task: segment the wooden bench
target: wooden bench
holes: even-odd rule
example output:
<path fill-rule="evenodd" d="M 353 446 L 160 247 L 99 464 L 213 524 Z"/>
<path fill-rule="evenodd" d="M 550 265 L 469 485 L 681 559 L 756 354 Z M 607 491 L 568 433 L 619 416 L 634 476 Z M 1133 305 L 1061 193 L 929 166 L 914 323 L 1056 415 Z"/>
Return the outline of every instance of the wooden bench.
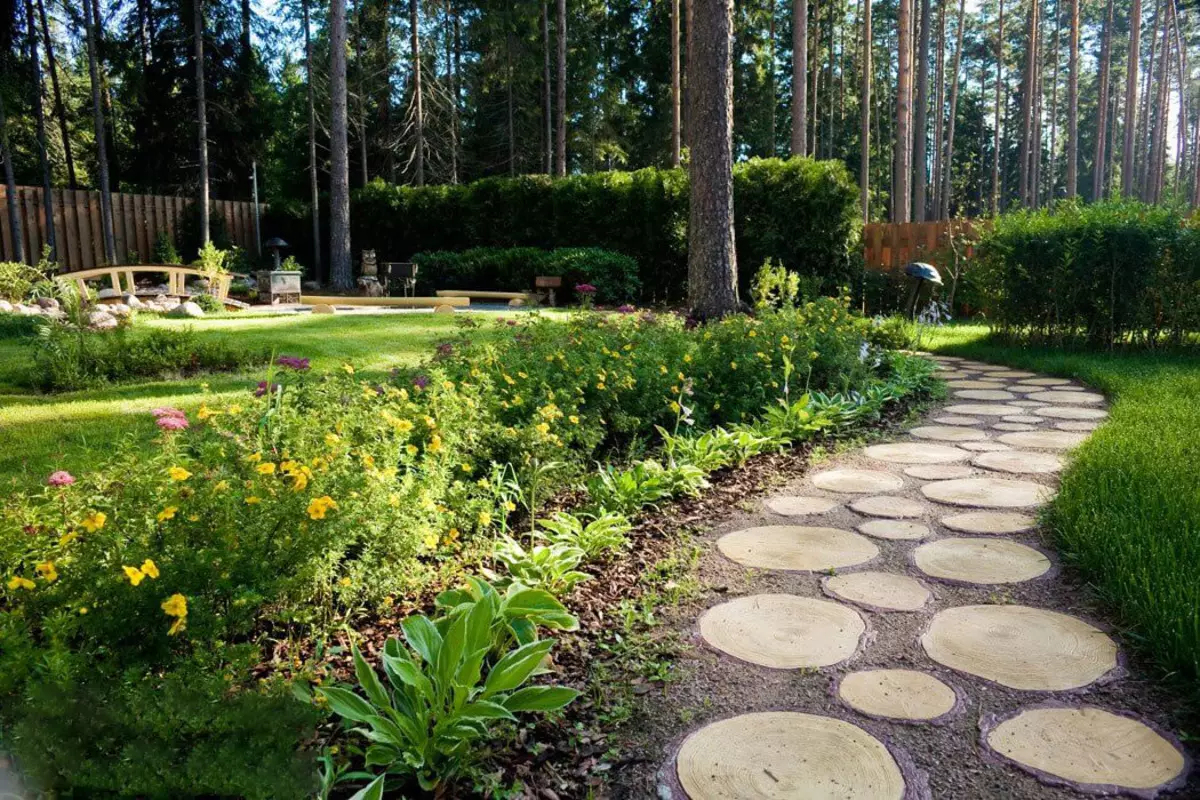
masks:
<path fill-rule="evenodd" d="M 366 306 L 400 308 L 435 308 L 439 306 L 466 307 L 470 306 L 470 299 L 466 297 L 388 297 L 373 298 L 360 296 L 316 296 L 304 295 L 304 303 L 308 305 L 353 306 Z"/>
<path fill-rule="evenodd" d="M 524 301 L 529 299 L 530 293 L 524 292 L 514 292 L 483 290 L 439 290 L 434 293 L 439 297 L 448 298 L 467 298 L 485 300 L 520 300 Z"/>
<path fill-rule="evenodd" d="M 114 292 L 136 294 L 135 274 L 168 274 L 168 286 L 167 295 L 183 297 L 187 296 L 186 283 L 188 276 L 202 277 L 210 281 L 209 293 L 223 302 L 227 297 L 230 285 L 234 276 L 228 273 L 211 273 L 195 268 L 176 265 L 126 265 L 105 267 L 58 274 L 55 279 L 61 281 L 75 281 L 81 296 L 86 297 L 86 281 L 108 278 Z"/>

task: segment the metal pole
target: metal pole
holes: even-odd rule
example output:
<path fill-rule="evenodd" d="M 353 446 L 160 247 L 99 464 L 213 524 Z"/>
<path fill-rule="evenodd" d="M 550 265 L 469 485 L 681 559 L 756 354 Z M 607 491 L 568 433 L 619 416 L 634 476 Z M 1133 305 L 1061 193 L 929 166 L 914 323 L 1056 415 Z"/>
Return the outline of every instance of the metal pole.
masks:
<path fill-rule="evenodd" d="M 252 163 L 252 175 L 253 197 L 255 238 L 256 254 L 261 257 L 261 240 L 259 210 L 257 179 L 257 163 L 255 159 Z"/>

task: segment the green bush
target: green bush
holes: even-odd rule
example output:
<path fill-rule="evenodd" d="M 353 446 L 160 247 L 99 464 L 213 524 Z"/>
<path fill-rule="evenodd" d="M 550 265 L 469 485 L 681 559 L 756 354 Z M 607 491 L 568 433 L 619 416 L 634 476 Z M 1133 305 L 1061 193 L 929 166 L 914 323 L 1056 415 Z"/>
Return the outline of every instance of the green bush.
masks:
<path fill-rule="evenodd" d="M 224 304 L 214 296 L 206 293 L 201 293 L 192 296 L 191 301 L 197 304 L 205 313 L 219 313 L 225 310 Z"/>
<path fill-rule="evenodd" d="M 421 187 L 395 186 L 376 181 L 353 195 L 354 248 L 374 248 L 383 260 L 411 260 L 414 253 L 461 250 L 475 247 L 602 248 L 629 256 L 638 263 L 642 300 L 678 299 L 685 294 L 688 204 L 688 180 L 685 170 L 647 168 L 633 172 L 605 172 L 554 179 L 544 176 L 484 179 L 470 184 Z M 747 297 L 753 270 L 770 257 L 802 275 L 820 277 L 827 293 L 857 280 L 854 258 L 860 230 L 855 183 L 841 162 L 768 159 L 735 165 L 736 240 L 742 288 Z"/>
<path fill-rule="evenodd" d="M 0 262 L 0 299 L 12 302 L 22 302 L 27 298 L 33 286 L 45 277 L 39 270 L 19 262 Z"/>
<path fill-rule="evenodd" d="M 565 248 L 547 251 L 534 248 L 475 248 L 461 252 L 438 252 L 418 253 L 411 258 L 419 267 L 418 277 L 420 289 L 429 293 L 439 289 L 479 289 L 513 291 L 532 290 L 536 276 L 564 277 L 563 290 L 567 294 L 575 284 L 588 283 L 596 285 L 598 300 L 608 303 L 619 303 L 637 300 L 640 288 L 637 264 L 631 257 L 596 248 Z"/>
<path fill-rule="evenodd" d="M 1127 202 L 1087 205 L 1063 203 L 1050 210 L 1016 212 L 999 217 L 978 246 L 979 264 L 971 271 L 973 286 L 985 296 L 991 321 L 1005 333 L 1023 338 L 1061 342 L 1076 341 L 1100 348 L 1115 344 L 1154 345 L 1183 342 L 1188 332 L 1200 331 L 1200 229 L 1186 224 L 1172 209 Z"/>
<path fill-rule="evenodd" d="M 210 372 L 228 372 L 267 362 L 269 356 L 264 352 L 252 352 L 224 342 L 202 339 L 192 331 L 155 328 L 144 330 L 124 326 L 112 331 L 92 331 L 53 323 L 45 324 L 35 346 L 33 367 L 27 376 L 33 384 L 44 391 L 68 391 L 106 383 Z"/>

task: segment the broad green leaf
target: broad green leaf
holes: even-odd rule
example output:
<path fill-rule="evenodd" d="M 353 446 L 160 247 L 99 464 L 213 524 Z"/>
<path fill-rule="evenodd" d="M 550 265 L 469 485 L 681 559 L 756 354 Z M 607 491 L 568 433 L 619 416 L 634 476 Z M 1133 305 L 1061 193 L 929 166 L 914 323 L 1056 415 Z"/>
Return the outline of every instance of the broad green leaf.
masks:
<path fill-rule="evenodd" d="M 415 662 L 397 659 L 385 654 L 384 659 L 389 675 L 403 684 L 414 689 L 428 701 L 432 701 L 434 690 L 431 682 Z"/>
<path fill-rule="evenodd" d="M 435 669 L 438 685 L 442 691 L 451 685 L 453 678 L 463 654 L 465 648 L 467 616 L 459 615 L 450 626 L 446 634 L 441 647 L 438 651 Z"/>
<path fill-rule="evenodd" d="M 432 665 L 436 663 L 438 651 L 442 644 L 442 638 L 433 623 L 426 617 L 422 615 L 415 615 L 408 618 L 401 624 L 407 642 L 426 662 Z"/>
<path fill-rule="evenodd" d="M 503 700 L 504 707 L 513 712 L 524 711 L 547 711 L 556 710 L 565 706 L 579 696 L 580 692 L 566 687 L 544 686 L 532 686 L 518 690 Z"/>
<path fill-rule="evenodd" d="M 376 710 L 365 700 L 347 688 L 339 687 L 319 687 L 316 692 L 328 700 L 331 709 L 341 717 L 356 722 L 365 722 L 376 714 Z"/>
<path fill-rule="evenodd" d="M 474 689 L 481 679 L 482 667 L 490 649 L 490 645 L 486 642 L 483 646 L 468 654 L 462 661 L 454 677 L 456 688 L 469 691 Z"/>
<path fill-rule="evenodd" d="M 467 705 L 459 712 L 458 716 L 476 719 L 503 719 L 515 721 L 515 716 L 503 705 L 487 701 L 478 701 Z"/>
<path fill-rule="evenodd" d="M 544 639 L 524 645 L 510 652 L 500 659 L 488 674 L 481 699 L 485 699 L 498 692 L 506 692 L 517 688 L 532 674 L 553 646 L 553 639 Z"/>
<path fill-rule="evenodd" d="M 378 777 L 365 787 L 354 794 L 349 800 L 383 800 L 384 784 L 387 775 L 385 774 Z"/>
<path fill-rule="evenodd" d="M 491 628 L 493 617 L 492 606 L 486 598 L 476 604 L 467 615 L 465 633 L 465 652 L 471 653 L 488 646 L 491 636 Z"/>
<path fill-rule="evenodd" d="M 519 645 L 522 645 L 537 641 L 537 625 L 528 619 L 520 618 L 511 620 L 509 626 Z"/>
<path fill-rule="evenodd" d="M 352 644 L 352 650 L 356 676 L 359 685 L 372 703 L 379 707 L 390 705 L 390 701 L 387 691 L 375 671 L 362 655 L 356 644 Z"/>

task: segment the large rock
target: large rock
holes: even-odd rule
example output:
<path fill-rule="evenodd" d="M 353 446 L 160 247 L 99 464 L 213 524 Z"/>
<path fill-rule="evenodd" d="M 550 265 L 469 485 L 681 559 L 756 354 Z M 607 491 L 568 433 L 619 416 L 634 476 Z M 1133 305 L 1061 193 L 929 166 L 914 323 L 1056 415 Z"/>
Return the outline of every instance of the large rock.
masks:
<path fill-rule="evenodd" d="M 89 327 L 98 330 L 106 330 L 118 327 L 118 321 L 116 317 L 106 311 L 101 311 L 97 310 L 89 313 Z"/>
<path fill-rule="evenodd" d="M 45 310 L 57 309 L 61 306 L 57 299 L 50 297 L 42 297 L 35 301 L 38 306 Z"/>
<path fill-rule="evenodd" d="M 109 304 L 106 309 L 109 313 L 115 316 L 126 316 L 130 314 L 131 310 L 129 306 L 123 303 Z"/>
<path fill-rule="evenodd" d="M 121 291 L 110 287 L 98 291 L 97 295 L 97 299 L 101 300 L 118 299 L 123 295 Z"/>
<path fill-rule="evenodd" d="M 167 316 L 173 318 L 203 318 L 206 314 L 199 305 L 193 302 L 189 301 L 178 304 L 167 313 Z"/>
<path fill-rule="evenodd" d="M 145 304 L 134 294 L 127 294 L 122 297 L 122 303 L 132 309 L 140 308 Z"/>
<path fill-rule="evenodd" d="M 7 301 L 0 299 L 0 312 L 7 313 L 12 313 L 14 309 L 13 305 Z"/>
<path fill-rule="evenodd" d="M 14 309 L 16 313 L 25 316 L 40 316 L 43 312 L 39 306 L 34 305 L 17 304 Z"/>

